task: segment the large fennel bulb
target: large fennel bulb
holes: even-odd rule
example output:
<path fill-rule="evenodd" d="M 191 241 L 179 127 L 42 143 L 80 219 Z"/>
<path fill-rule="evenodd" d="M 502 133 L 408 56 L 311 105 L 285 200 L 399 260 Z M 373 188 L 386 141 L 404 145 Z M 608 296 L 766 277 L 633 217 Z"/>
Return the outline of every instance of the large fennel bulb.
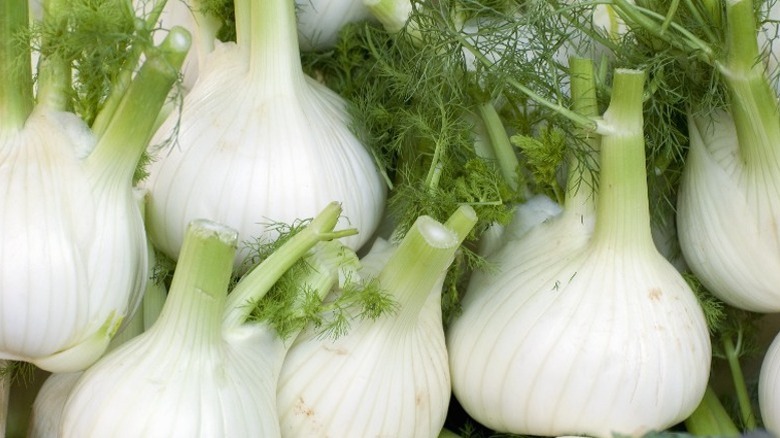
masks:
<path fill-rule="evenodd" d="M 766 352 L 760 370 L 758 387 L 759 393 L 759 406 L 764 427 L 770 432 L 776 435 L 780 434 L 780 333 L 775 338 Z"/>
<path fill-rule="evenodd" d="M 677 223 L 681 249 L 687 263 L 706 288 L 722 300 L 736 307 L 757 312 L 780 312 L 780 168 L 780 112 L 777 95 L 768 81 L 765 68 L 760 62 L 752 1 L 736 0 L 725 3 L 725 50 L 712 50 L 723 57 L 712 61 L 724 83 L 728 96 L 728 104 L 724 110 L 712 110 L 705 104 L 692 108 L 688 124 L 690 144 L 678 196 Z M 716 31 L 721 31 L 720 20 Z"/>
<path fill-rule="evenodd" d="M 442 325 L 441 304 L 442 281 L 457 249 L 476 222 L 474 210 L 464 205 L 444 225 L 427 216 L 419 217 L 398 246 L 379 239 L 361 261 L 363 265 L 362 276 L 376 279 L 379 287 L 393 297 L 397 305 L 396 312 L 379 316 L 376 320 L 364 319 L 355 321 L 346 334 L 334 340 L 320 336 L 312 329 L 305 331 L 296 339 L 283 364 L 277 395 L 282 435 L 292 437 L 377 437 L 436 437 L 444 424 L 451 393 L 446 347 Z"/>
<path fill-rule="evenodd" d="M 343 242 L 355 250 L 368 240 L 381 219 L 386 190 L 372 157 L 352 132 L 344 100 L 303 73 L 297 43 L 294 2 L 286 0 L 238 0 L 236 4 L 237 26 L 237 43 L 220 44 L 203 61 L 198 80 L 184 100 L 181 113 L 174 113 L 162 126 L 153 141 L 158 143 L 176 133 L 176 142 L 168 149 L 155 151 L 158 160 L 151 165 L 148 186 L 153 194 L 147 216 L 152 243 L 170 257 L 177 257 L 187 223 L 196 218 L 206 217 L 235 228 L 243 238 L 249 240 L 263 233 L 269 219 L 289 223 L 300 217 L 310 217 L 330 202 L 341 202 L 350 225 L 360 232 Z M 236 258 L 239 263 L 243 253 L 240 249 Z"/>
<path fill-rule="evenodd" d="M 565 206 L 563 213 L 537 226 L 490 255 L 496 270 L 475 272 L 463 300 L 463 314 L 455 320 L 447 334 L 454 394 L 469 414 L 479 422 L 498 431 L 543 436 L 578 435 L 610 437 L 616 434 L 636 436 L 669 427 L 686 418 L 699 404 L 708 382 L 711 347 L 705 319 L 697 300 L 680 274 L 654 247 L 651 234 L 646 183 L 642 118 L 643 73 L 630 70 L 616 70 L 611 103 L 601 122 L 600 167 L 595 212 L 589 210 L 587 201 Z"/>
<path fill-rule="evenodd" d="M 133 173 L 150 136 L 156 116 L 177 76 L 177 69 L 189 45 L 189 37 L 184 30 L 173 30 L 161 47 L 150 50 L 148 59 L 112 114 L 106 115 L 107 124 L 102 131 L 93 133 L 77 115 L 65 111 L 69 74 L 57 59 L 43 59 L 34 107 L 29 66 L 18 61 L 30 53 L 19 52 L 16 32 L 27 25 L 26 2 L 19 1 L 0 17 L 4 50 L 0 50 L 0 74 L 4 79 L 0 91 L 0 183 L 5 188 L 0 205 L 0 358 L 30 362 L 45 370 L 59 372 L 83 369 L 99 357 L 124 317 L 135 309 L 147 276 L 145 227 L 132 186 Z"/>
<path fill-rule="evenodd" d="M 342 233 L 333 231 L 341 211 L 337 204 L 330 204 L 303 229 L 289 239 L 247 275 L 227 294 L 237 242 L 237 233 L 230 228 L 207 220 L 194 220 L 188 231 L 165 304 L 157 320 L 148 330 L 113 350 L 84 372 L 67 399 L 60 425 L 60 436 L 73 437 L 217 437 L 280 436 L 276 405 L 276 390 L 278 374 L 292 339 L 282 339 L 267 321 L 247 321 L 250 312 L 288 268 L 311 250 L 315 256 L 318 243 L 340 237 Z M 338 280 L 338 274 L 327 258 L 321 262 L 313 257 L 314 273 L 301 278 L 294 293 L 312 290 L 320 300 Z"/>

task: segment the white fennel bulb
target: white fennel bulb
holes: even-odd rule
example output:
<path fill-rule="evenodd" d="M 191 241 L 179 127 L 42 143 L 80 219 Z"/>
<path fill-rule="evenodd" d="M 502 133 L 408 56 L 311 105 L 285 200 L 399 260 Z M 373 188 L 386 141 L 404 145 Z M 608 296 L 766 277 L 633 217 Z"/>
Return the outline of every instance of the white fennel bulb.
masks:
<path fill-rule="evenodd" d="M 332 48 L 337 42 L 339 33 L 344 26 L 350 23 L 369 20 L 372 16 L 362 0 L 296 0 L 297 14 L 297 25 L 300 44 L 302 50 L 319 50 Z"/>
<path fill-rule="evenodd" d="M 758 399 L 761 416 L 765 429 L 776 435 L 780 435 L 780 334 L 778 334 L 767 350 L 764 357 L 760 370 L 758 387 L 759 395 Z"/>
<path fill-rule="evenodd" d="M 727 94 L 727 106 L 713 110 L 709 102 L 693 103 L 688 121 L 690 144 L 678 193 L 677 226 L 681 249 L 686 263 L 709 291 L 732 306 L 755 312 L 780 312 L 780 291 L 777 287 L 780 276 L 780 157 L 780 110 L 776 93 L 768 80 L 765 67 L 760 61 L 753 2 L 749 0 L 733 0 L 724 3 L 722 10 L 708 11 L 702 16 L 711 22 L 703 23 L 719 37 L 708 45 L 701 45 L 707 54 L 705 58 L 720 79 Z"/>
<path fill-rule="evenodd" d="M 249 273 L 227 294 L 238 237 L 234 229 L 206 220 L 195 220 L 189 227 L 167 298 L 158 319 L 148 330 L 113 350 L 84 372 L 67 399 L 60 424 L 60 437 L 217 437 L 280 436 L 276 405 L 276 390 L 278 374 L 292 339 L 280 337 L 269 320 L 248 320 L 251 313 L 281 276 L 303 256 L 314 266 L 313 273 L 301 277 L 291 290 L 297 300 L 304 291 L 313 291 L 320 300 L 338 280 L 338 273 L 328 257 L 315 258 L 321 251 L 330 254 L 328 245 L 319 251 L 319 243 L 332 243 L 343 249 L 337 242 L 325 242 L 342 236 L 343 232 L 332 231 L 342 211 L 336 203 L 329 205 L 302 229 L 288 239 L 259 265 Z"/>
<path fill-rule="evenodd" d="M 124 93 L 117 108 L 103 119 L 109 122 L 100 132 L 94 132 L 74 114 L 65 111 L 70 84 L 67 69 L 58 59 L 42 59 L 35 99 L 29 66 L 18 61 L 30 56 L 29 48 L 17 43 L 15 32 L 27 27 L 26 1 L 19 1 L 0 17 L 3 48 L 0 52 L 0 74 L 5 82 L 0 91 L 0 181 L 5 191 L 0 202 L 0 358 L 30 362 L 47 371 L 66 372 L 84 369 L 102 354 L 123 318 L 132 313 L 139 300 L 147 274 L 147 250 L 143 220 L 132 184 L 133 173 L 150 136 L 156 116 L 177 76 L 177 67 L 189 46 L 189 37 L 184 30 L 174 30 L 159 48 L 149 50 L 150 56 Z"/>
<path fill-rule="evenodd" d="M 32 408 L 27 433 L 27 438 L 59 438 L 59 426 L 66 401 L 70 393 L 83 373 L 83 371 L 66 373 L 53 373 L 44 382 L 37 392 Z M 146 284 L 142 304 L 129 321 L 119 333 L 111 339 L 107 351 L 112 350 L 138 335 L 150 327 L 158 317 L 167 294 L 165 284 L 151 279 Z M 150 273 L 156 262 L 153 249 L 148 245 Z"/>
<path fill-rule="evenodd" d="M 277 394 L 282 434 L 288 437 L 436 437 L 444 424 L 451 392 L 446 347 L 442 325 L 441 304 L 442 282 L 457 248 L 476 222 L 476 215 L 472 208 L 463 206 L 444 225 L 426 216 L 420 217 L 397 246 L 379 239 L 362 261 L 362 277 L 376 279 L 379 288 L 393 298 L 397 306 L 395 312 L 382 315 L 375 319 L 356 319 L 344 335 L 336 339 L 322 337 L 311 327 L 298 337 L 291 348 L 282 367 Z"/>
<path fill-rule="evenodd" d="M 568 189 L 564 211 L 503 246 L 488 258 L 495 270 L 474 272 L 462 304 L 463 312 L 450 326 L 448 341 L 454 394 L 471 417 L 494 430 L 518 434 L 550 436 L 575 435 L 610 437 L 614 434 L 639 436 L 654 430 L 662 430 L 685 419 L 698 406 L 707 385 L 711 350 L 708 328 L 696 298 L 680 274 L 654 247 L 651 234 L 646 180 L 642 115 L 643 72 L 617 69 L 614 76 L 612 100 L 599 125 L 601 134 L 598 187 L 596 201 Z"/>
<path fill-rule="evenodd" d="M 678 197 L 677 216 L 680 242 L 686 262 L 711 292 L 733 306 L 759 312 L 780 312 L 780 225 L 777 221 L 780 216 L 780 156 L 773 153 L 749 163 L 740 160 L 740 146 L 733 118 L 727 111 L 717 111 L 709 116 L 689 118 L 690 144 Z"/>
<path fill-rule="evenodd" d="M 352 132 L 345 102 L 339 96 L 303 73 L 298 49 L 293 1 L 284 0 L 237 0 L 236 5 L 238 42 L 218 45 L 205 59 L 196 84 L 184 99 L 181 113 L 173 113 L 156 134 L 152 144 L 161 143 L 176 132 L 176 141 L 170 148 L 153 151 L 156 160 L 150 167 L 148 185 L 152 195 L 147 215 L 151 241 L 169 257 L 176 258 L 188 223 L 197 218 L 209 218 L 237 229 L 242 238 L 249 240 L 264 233 L 269 217 L 286 224 L 303 217 L 310 217 L 333 200 L 342 203 L 346 221 L 360 232 L 342 242 L 356 250 L 369 239 L 381 219 L 387 190 L 371 155 Z M 237 266 L 245 253 L 239 248 L 236 261 Z"/>

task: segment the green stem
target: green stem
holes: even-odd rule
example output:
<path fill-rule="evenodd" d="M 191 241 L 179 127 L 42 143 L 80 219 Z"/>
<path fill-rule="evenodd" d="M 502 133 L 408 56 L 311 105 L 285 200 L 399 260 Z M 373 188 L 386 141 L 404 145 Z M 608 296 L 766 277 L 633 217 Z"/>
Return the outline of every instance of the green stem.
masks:
<path fill-rule="evenodd" d="M 723 339 L 723 346 L 725 354 L 731 373 L 740 413 L 740 419 L 745 430 L 749 431 L 754 430 L 757 426 L 756 417 L 753 411 L 743 372 L 739 360 L 739 348 L 735 346 L 730 336 Z M 741 340 L 742 339 L 738 339 L 738 344 Z"/>
<path fill-rule="evenodd" d="M 20 38 L 21 33 L 27 29 L 29 21 L 28 12 L 28 0 L 3 0 L 0 6 L 0 79 L 0 126 L 4 129 L 19 129 L 23 126 L 33 107 L 32 78 L 30 54 L 30 46 Z"/>
<path fill-rule="evenodd" d="M 763 64 L 759 61 L 759 52 L 752 1 L 746 0 L 727 2 L 726 15 L 727 30 L 726 35 L 727 52 L 725 62 L 717 65 L 728 87 L 730 98 L 730 112 L 734 118 L 739 144 L 739 152 L 743 162 L 749 169 L 756 169 L 747 173 L 765 168 L 776 175 L 780 169 L 780 108 L 778 108 L 777 96 L 765 74 Z"/>
<path fill-rule="evenodd" d="M 237 231 L 218 223 L 205 220 L 197 220 L 189 223 L 185 236 L 166 302 L 156 322 L 149 330 L 168 332 L 176 336 L 169 341 L 189 347 L 212 345 L 221 342 L 222 334 L 220 327 L 238 239 Z"/>
<path fill-rule="evenodd" d="M 477 217 L 473 209 L 465 205 L 458 208 L 448 220 L 446 224 L 442 224 L 427 216 L 420 216 L 408 231 L 378 276 L 379 287 L 386 291 L 400 307 L 398 313 L 393 315 L 393 319 L 399 322 L 400 326 L 411 326 L 418 316 L 425 302 L 433 289 L 442 279 L 453 260 L 457 249 L 476 223 Z"/>
<path fill-rule="evenodd" d="M 721 9 L 721 0 L 696 0 L 696 5 L 693 0 L 686 0 L 687 11 L 693 18 L 694 22 L 701 23 L 705 23 L 710 25 L 699 26 L 708 41 L 718 41 L 719 39 L 715 32 L 723 28 Z"/>
<path fill-rule="evenodd" d="M 699 436 L 735 437 L 740 435 L 740 432 L 730 417 L 712 388 L 708 385 L 703 398 L 699 405 L 695 410 L 685 421 L 686 431 L 692 435 Z"/>
<path fill-rule="evenodd" d="M 49 56 L 41 55 L 38 71 L 38 88 L 37 101 L 39 105 L 58 111 L 67 111 L 70 106 L 70 90 L 72 78 L 70 62 L 57 54 Z M 60 32 L 68 32 L 67 12 L 69 6 L 67 0 L 43 0 L 43 19 L 46 24 L 55 28 Z M 42 43 L 42 52 L 46 53 L 51 42 L 44 39 Z"/>
<path fill-rule="evenodd" d="M 643 29 L 675 48 L 694 54 L 706 62 L 711 62 L 714 57 L 714 52 L 711 46 L 677 23 L 667 21 L 667 16 L 659 14 L 651 10 L 639 6 L 626 0 L 613 0 L 616 9 L 629 27 L 636 29 Z M 670 33 L 670 29 L 675 31 Z"/>
<path fill-rule="evenodd" d="M 645 75 L 641 70 L 616 69 L 612 89 L 612 98 L 603 119 L 610 133 L 602 136 L 600 151 L 600 172 L 597 205 L 597 218 L 593 241 L 614 247 L 643 249 L 654 247 L 651 235 L 645 159 L 645 148 L 643 126 L 643 90 Z"/>
<path fill-rule="evenodd" d="M 293 236 L 256 267 L 242 278 L 229 295 L 223 316 L 223 326 L 226 330 L 230 330 L 244 323 L 253 310 L 253 304 L 262 298 L 288 269 L 311 250 L 318 242 L 331 240 L 355 234 L 357 230 L 351 229 L 340 231 L 333 231 L 341 214 L 342 210 L 339 204 L 334 202 L 330 204 L 321 212 L 302 230 Z"/>
<path fill-rule="evenodd" d="M 126 92 L 132 81 L 133 75 L 140 59 L 146 48 L 141 44 L 135 43 L 132 47 L 124 67 L 121 70 L 112 84 L 109 96 L 105 100 L 99 113 L 96 117 L 92 125 L 92 131 L 98 137 L 102 136 L 107 128 L 109 123 L 113 118 Z M 143 32 L 145 36 L 151 39 L 151 32 L 156 28 L 158 20 L 162 13 L 167 0 L 156 0 L 152 9 L 146 18 L 138 23 L 137 31 Z"/>
<path fill-rule="evenodd" d="M 566 186 L 565 210 L 578 216 L 591 216 L 595 211 L 595 193 L 596 185 L 594 168 L 598 161 L 600 138 L 595 132 L 581 129 L 580 134 L 583 140 L 580 147 L 568 153 L 568 170 Z M 569 65 L 571 85 L 572 109 L 576 112 L 590 118 L 598 117 L 598 104 L 596 90 L 594 69 L 592 59 L 573 57 L 569 61 Z"/>
<path fill-rule="evenodd" d="M 596 132 L 599 127 L 598 123 L 594 120 L 590 118 L 571 110 L 560 104 L 556 103 L 544 98 L 515 79 L 509 77 L 505 79 L 506 84 L 516 89 L 526 95 L 534 101 L 548 108 L 573 122 L 586 130 Z M 461 45 L 475 56 L 475 59 L 488 69 L 493 69 L 495 64 L 462 35 L 458 34 L 456 38 Z"/>
<path fill-rule="evenodd" d="M 251 11 L 251 23 L 249 47 L 250 71 L 257 79 L 260 86 L 270 87 L 274 90 L 294 90 L 304 82 L 305 78 L 302 68 L 298 39 L 295 9 L 295 2 L 287 0 L 252 0 Z"/>
<path fill-rule="evenodd" d="M 493 154 L 500 171 L 505 181 L 513 190 L 517 190 L 518 186 L 518 182 L 517 173 L 519 165 L 519 161 L 499 115 L 492 103 L 488 102 L 478 105 L 478 111 L 485 128 Z"/>
<path fill-rule="evenodd" d="M 8 429 L 8 422 L 10 402 L 10 396 L 12 385 L 12 376 L 9 372 L 0 376 L 0 437 L 5 437 Z M 12 365 L 10 361 L 4 360 L 0 360 L 0 369 L 6 369 Z"/>
<path fill-rule="evenodd" d="M 296 276 L 295 283 L 296 303 L 292 306 L 288 315 L 295 322 L 282 324 L 281 327 L 275 326 L 276 331 L 283 339 L 285 348 L 290 348 L 298 335 L 311 320 L 311 316 L 305 302 L 306 300 L 303 291 L 308 291 L 316 293 L 319 303 L 338 285 L 342 264 L 349 263 L 346 259 L 351 259 L 353 264 L 360 265 L 355 253 L 347 249 L 340 243 L 336 241 L 319 241 L 305 258 L 305 263 L 310 267 L 305 274 Z"/>
<path fill-rule="evenodd" d="M 179 71 L 190 45 L 190 34 L 182 28 L 174 27 L 157 49 L 149 56 L 132 82 L 92 153 L 87 159 L 94 172 L 110 181 L 130 186 L 135 168 L 152 135 L 157 115 L 162 107 L 172 86 L 178 77 Z"/>

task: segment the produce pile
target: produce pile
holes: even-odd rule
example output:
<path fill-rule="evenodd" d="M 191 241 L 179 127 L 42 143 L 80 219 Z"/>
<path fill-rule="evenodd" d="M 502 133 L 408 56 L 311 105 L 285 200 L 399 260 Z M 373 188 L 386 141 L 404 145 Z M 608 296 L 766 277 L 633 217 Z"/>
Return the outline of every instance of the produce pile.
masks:
<path fill-rule="evenodd" d="M 3 0 L 0 10 L 0 298 L 0 430 L 10 437 L 457 437 L 780 436 L 780 2 L 763 0 Z"/>

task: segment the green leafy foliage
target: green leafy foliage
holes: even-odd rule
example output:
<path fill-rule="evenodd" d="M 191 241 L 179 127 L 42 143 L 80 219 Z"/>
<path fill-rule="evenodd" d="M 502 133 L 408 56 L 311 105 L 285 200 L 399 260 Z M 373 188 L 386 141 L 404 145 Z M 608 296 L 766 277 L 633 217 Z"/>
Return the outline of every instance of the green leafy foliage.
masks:
<path fill-rule="evenodd" d="M 151 33 L 154 25 L 144 21 L 131 6 L 130 2 L 123 0 L 72 0 L 53 7 L 49 16 L 44 17 L 44 21 L 35 24 L 31 29 L 33 47 L 45 58 L 61 61 L 73 70 L 72 89 L 69 96 L 73 110 L 89 124 L 93 122 L 122 71 L 135 68 L 140 50 L 152 46 Z"/>
<path fill-rule="evenodd" d="M 287 271 L 262 298 L 253 304 L 254 308 L 250 316 L 251 320 L 268 322 L 282 339 L 288 339 L 309 324 L 321 336 L 335 339 L 346 334 L 354 321 L 373 320 L 383 315 L 392 313 L 396 307 L 395 301 L 379 287 L 377 281 L 361 278 L 356 272 L 360 264 L 355 253 L 336 242 L 324 242 L 312 250 L 323 252 L 330 262 L 335 261 L 343 273 L 343 279 L 338 285 L 336 279 L 328 281 L 332 273 L 328 272 L 328 267 L 319 266 L 316 255 L 302 258 Z M 267 228 L 266 236 L 244 243 L 250 252 L 241 268 L 234 277 L 234 284 L 247 274 L 297 233 L 304 229 L 310 221 L 304 220 L 291 224 L 273 223 Z M 322 299 L 322 287 L 326 287 L 326 299 Z"/>

